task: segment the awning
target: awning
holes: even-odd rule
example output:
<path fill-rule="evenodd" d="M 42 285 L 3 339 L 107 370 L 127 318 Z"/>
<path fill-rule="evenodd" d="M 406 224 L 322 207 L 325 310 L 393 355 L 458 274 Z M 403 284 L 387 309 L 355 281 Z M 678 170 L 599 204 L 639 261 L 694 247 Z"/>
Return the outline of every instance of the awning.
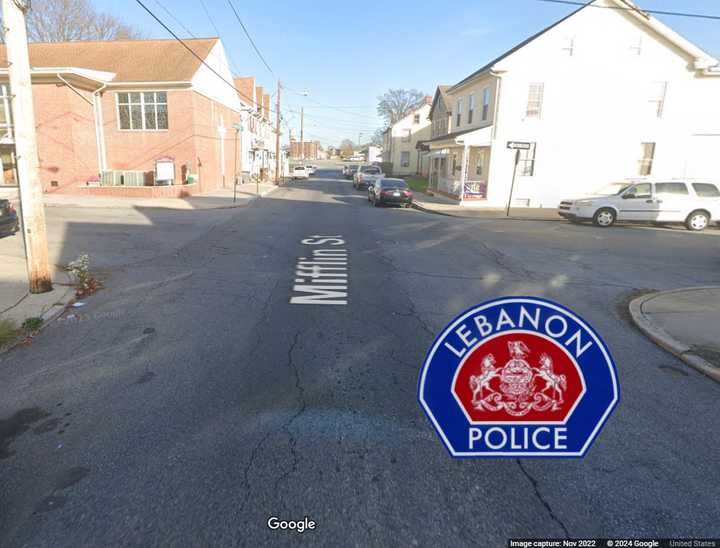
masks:
<path fill-rule="evenodd" d="M 479 147 L 486 146 L 490 146 L 492 141 L 492 125 L 484 128 L 469 131 L 459 132 L 455 134 L 450 134 L 444 138 L 438 138 L 427 142 L 431 150 L 435 150 L 452 147 L 463 146 L 474 146 Z"/>

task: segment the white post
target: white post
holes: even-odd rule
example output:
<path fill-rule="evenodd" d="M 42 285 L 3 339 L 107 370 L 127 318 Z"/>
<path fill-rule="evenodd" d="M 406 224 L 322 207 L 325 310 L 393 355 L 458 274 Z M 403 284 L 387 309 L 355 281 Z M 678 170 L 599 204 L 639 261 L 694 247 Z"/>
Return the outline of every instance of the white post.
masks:
<path fill-rule="evenodd" d="M 23 230 L 30 289 L 30 293 L 41 293 L 53 290 L 49 265 L 45 214 L 43 200 L 43 190 L 39 175 L 39 163 L 37 149 L 36 132 L 26 27 L 25 13 L 15 0 L 2 0 L 2 10 L 8 65 L 16 158 Z"/>
<path fill-rule="evenodd" d="M 460 205 L 462 205 L 464 201 L 464 194 L 465 186 L 467 175 L 467 167 L 468 162 L 469 146 L 466 144 L 464 147 L 463 152 L 461 170 L 460 193 Z"/>

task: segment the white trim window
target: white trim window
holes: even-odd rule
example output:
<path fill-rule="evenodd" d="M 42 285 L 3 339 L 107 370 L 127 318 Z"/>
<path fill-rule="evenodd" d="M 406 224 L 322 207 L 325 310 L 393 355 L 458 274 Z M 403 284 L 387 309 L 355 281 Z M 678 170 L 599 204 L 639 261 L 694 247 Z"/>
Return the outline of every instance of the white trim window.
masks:
<path fill-rule="evenodd" d="M 457 110 L 456 115 L 456 127 L 460 127 L 461 123 L 463 108 L 463 100 L 462 98 L 458 98 L 456 106 Z"/>
<path fill-rule="evenodd" d="M 410 129 L 404 129 L 401 138 L 401 142 L 411 142 L 412 138 L 412 130 Z"/>
<path fill-rule="evenodd" d="M 400 161 L 401 167 L 406 168 L 410 166 L 410 152 L 408 151 L 401 151 L 400 157 Z"/>
<path fill-rule="evenodd" d="M 542 112 L 544 93 L 544 83 L 531 83 L 529 87 L 528 98 L 526 113 L 526 117 L 529 118 L 540 119 Z"/>
<path fill-rule="evenodd" d="M 467 115 L 468 124 L 472 124 L 473 120 L 473 116 L 475 108 L 475 96 L 474 94 L 470 94 L 468 100 L 468 117 Z"/>
<path fill-rule="evenodd" d="M 518 168 L 518 176 L 530 177 L 534 176 L 535 168 L 536 143 L 532 142 L 529 149 L 519 149 Z"/>
<path fill-rule="evenodd" d="M 0 140 L 13 140 L 13 128 L 11 106 L 10 102 L 11 94 L 8 85 L 2 84 L 0 87 Z"/>
<path fill-rule="evenodd" d="M 489 112 L 491 93 L 490 87 L 484 87 L 482 94 L 483 105 L 482 103 L 482 121 L 487 121 L 489 116 Z"/>
<path fill-rule="evenodd" d="M 146 91 L 142 92 L 116 92 L 118 115 L 118 126 L 120 130 L 137 131 L 159 131 L 168 129 L 168 113 L 167 92 L 161 91 Z"/>
<path fill-rule="evenodd" d="M 660 82 L 652 82 L 650 88 L 649 101 L 651 114 L 653 117 L 662 118 L 664 109 L 668 83 L 665 81 Z"/>

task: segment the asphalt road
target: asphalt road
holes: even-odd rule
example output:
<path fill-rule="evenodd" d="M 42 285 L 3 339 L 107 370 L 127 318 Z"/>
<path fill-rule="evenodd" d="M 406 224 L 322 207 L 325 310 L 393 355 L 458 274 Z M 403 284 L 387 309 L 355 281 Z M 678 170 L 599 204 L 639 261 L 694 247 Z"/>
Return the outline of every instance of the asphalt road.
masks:
<path fill-rule="evenodd" d="M 464 220 L 399 209 L 375 209 L 335 173 L 324 172 L 316 179 L 283 188 L 246 209 L 236 210 L 178 249 L 144 258 L 128 267 L 110 270 L 105 289 L 91 298 L 74 319 L 63 318 L 47 328 L 32 344 L 0 357 L 0 546 L 223 546 L 273 544 L 345 545 L 504 546 L 508 537 L 625 536 L 720 537 L 720 470 L 717 466 L 720 386 L 690 369 L 646 339 L 629 322 L 624 302 L 642 290 L 719 283 L 720 239 L 717 235 L 634 228 L 599 229 L 552 222 Z M 576 310 L 603 336 L 617 362 L 622 400 L 587 457 L 581 460 L 451 460 L 415 399 L 422 358 L 437 334 L 458 312 L 480 302 L 509 293 L 545 296 Z M 347 306 L 290 305 L 297 260 L 309 251 L 300 241 L 314 235 L 343 235 L 350 256 Z M 265 524 L 271 515 L 287 519 L 312 518 L 318 529 L 301 534 L 269 531 Z"/>

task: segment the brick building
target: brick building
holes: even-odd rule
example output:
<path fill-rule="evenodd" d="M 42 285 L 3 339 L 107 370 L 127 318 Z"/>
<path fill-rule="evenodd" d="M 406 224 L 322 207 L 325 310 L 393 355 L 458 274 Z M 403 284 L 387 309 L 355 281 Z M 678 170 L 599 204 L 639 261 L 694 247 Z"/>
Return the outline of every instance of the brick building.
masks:
<path fill-rule="evenodd" d="M 257 169 L 256 152 L 267 172 L 274 168 L 274 138 L 256 138 L 270 126 L 269 96 L 244 81 L 239 93 L 229 84 L 233 79 L 222 43 L 218 38 L 186 40 L 187 44 L 206 62 L 207 67 L 174 40 L 89 41 L 30 45 L 30 60 L 41 178 L 45 192 L 81 192 L 97 194 L 149 196 L 179 196 L 231 186 L 236 172 Z M 12 182 L 14 153 L 11 122 L 0 128 L 0 156 L 3 178 Z M 7 63 L 4 44 L 0 46 L 0 120 L 10 120 Z M 173 162 L 175 172 L 174 186 L 154 185 L 155 162 L 162 157 Z M 255 148 L 262 143 L 262 152 Z"/>
<path fill-rule="evenodd" d="M 316 160 L 320 159 L 321 146 L 319 141 L 307 141 L 300 143 L 299 141 L 291 140 L 290 145 L 290 156 L 295 159 L 303 158 L 302 151 L 304 147 L 304 159 L 309 160 Z"/>

